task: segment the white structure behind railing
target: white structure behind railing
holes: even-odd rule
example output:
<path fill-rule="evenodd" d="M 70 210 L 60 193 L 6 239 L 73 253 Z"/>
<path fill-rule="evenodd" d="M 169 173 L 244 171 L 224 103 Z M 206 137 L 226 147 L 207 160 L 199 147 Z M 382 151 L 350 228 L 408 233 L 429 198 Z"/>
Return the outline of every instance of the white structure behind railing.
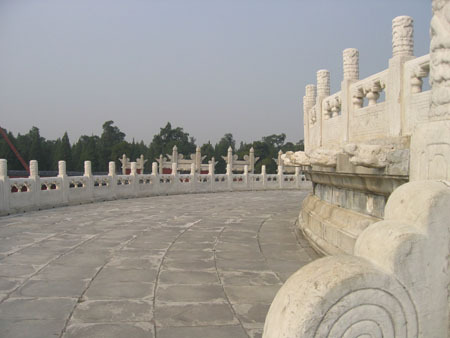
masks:
<path fill-rule="evenodd" d="M 175 169 L 172 174 L 159 174 L 157 163 L 152 163 L 152 174 L 137 174 L 136 162 L 131 162 L 131 175 L 116 175 L 116 167 L 114 162 L 109 162 L 109 174 L 101 176 L 92 175 L 91 164 L 90 160 L 85 162 L 84 176 L 66 176 L 66 161 L 59 161 L 59 173 L 57 177 L 43 178 L 38 175 L 38 161 L 30 161 L 30 176 L 26 178 L 8 178 L 7 173 L 7 161 L 0 158 L 0 215 L 8 214 L 23 211 L 40 209 L 66 205 L 116 199 L 138 197 L 174 194 L 199 193 L 229 191 L 266 190 L 289 189 L 309 189 L 312 183 L 305 180 L 298 167 L 294 175 L 284 175 L 281 168 L 276 175 L 266 175 L 264 165 L 261 174 L 250 174 L 247 165 L 242 174 L 234 174 L 229 169 L 226 174 L 215 174 L 213 164 L 209 164 L 209 174 L 196 174 L 195 165 L 191 164 L 191 174 L 178 174 Z"/>

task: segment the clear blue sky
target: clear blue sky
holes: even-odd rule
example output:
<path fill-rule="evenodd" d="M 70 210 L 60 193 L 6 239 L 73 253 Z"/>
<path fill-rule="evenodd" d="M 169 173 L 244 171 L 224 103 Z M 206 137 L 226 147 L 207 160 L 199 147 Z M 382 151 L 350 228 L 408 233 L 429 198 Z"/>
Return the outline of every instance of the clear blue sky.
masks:
<path fill-rule="evenodd" d="M 362 78 L 386 68 L 391 54 L 391 21 L 397 15 L 411 15 L 415 21 L 415 56 L 427 54 L 429 46 L 429 24 L 431 17 L 431 1 L 423 0 L 129 0 L 0 0 L 0 126 L 14 132 L 26 133 L 33 125 L 40 128 L 42 136 L 51 139 L 59 138 L 67 130 L 72 143 L 81 135 L 100 134 L 102 122 L 112 119 L 127 135 L 127 139 L 144 140 L 147 144 L 167 121 L 182 127 L 201 143 L 210 140 L 214 143 L 228 131 L 239 141 L 251 141 L 270 134 L 284 132 L 292 142 L 303 138 L 302 101 L 305 85 L 315 82 L 315 71 L 325 68 L 331 71 L 332 92 L 337 91 L 342 77 L 342 49 L 353 47 L 360 49 L 360 74 Z"/>

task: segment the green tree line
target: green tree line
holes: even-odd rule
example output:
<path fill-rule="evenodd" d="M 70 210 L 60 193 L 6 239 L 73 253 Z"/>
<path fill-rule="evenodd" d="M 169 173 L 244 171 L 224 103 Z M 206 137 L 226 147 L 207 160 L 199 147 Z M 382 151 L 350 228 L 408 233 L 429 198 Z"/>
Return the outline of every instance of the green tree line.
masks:
<path fill-rule="evenodd" d="M 133 139 L 131 143 L 125 140 L 126 135 L 111 121 L 106 121 L 102 127 L 102 132 L 100 136 L 93 135 L 91 136 L 83 135 L 75 143 L 71 144 L 66 131 L 62 137 L 55 140 L 48 140 L 40 135 L 39 128 L 33 126 L 27 134 L 14 136 L 12 132 L 6 131 L 9 138 L 26 162 L 37 159 L 39 163 L 39 170 L 57 170 L 57 161 L 66 160 L 68 171 L 83 171 L 84 161 L 88 160 L 92 161 L 92 168 L 94 172 L 108 172 L 108 161 L 115 161 L 118 169 L 122 166 L 118 159 L 124 154 L 133 161 L 143 154 L 145 158 L 150 160 L 146 163 L 145 172 L 149 172 L 153 161 L 161 154 L 166 155 L 172 153 L 172 148 L 176 145 L 179 153 L 187 157 L 196 151 L 196 140 L 180 127 L 173 128 L 169 121 L 153 138 L 152 142 L 147 146 L 143 141 L 137 142 Z M 264 137 L 260 140 L 249 143 L 241 142 L 238 148 L 231 132 L 227 133 L 214 145 L 209 142 L 201 146 L 202 155 L 206 155 L 205 163 L 214 157 L 217 162 L 216 173 L 226 173 L 226 164 L 222 157 L 227 155 L 227 151 L 230 146 L 240 159 L 249 152 L 252 146 L 255 151 L 255 156 L 260 158 L 255 167 L 255 172 L 260 172 L 263 163 L 268 173 L 275 173 L 277 164 L 271 159 L 277 158 L 278 151 L 295 151 L 304 149 L 302 140 L 297 143 L 286 142 L 286 134 L 275 134 Z M 23 167 L 4 139 L 0 137 L 0 158 L 7 159 L 9 170 L 22 170 Z"/>

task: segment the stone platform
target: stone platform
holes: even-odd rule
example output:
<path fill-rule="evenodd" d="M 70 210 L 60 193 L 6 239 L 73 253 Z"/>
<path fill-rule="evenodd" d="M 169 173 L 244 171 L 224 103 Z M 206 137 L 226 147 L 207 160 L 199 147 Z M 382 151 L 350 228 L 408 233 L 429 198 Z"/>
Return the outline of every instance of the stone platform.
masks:
<path fill-rule="evenodd" d="M 294 230 L 301 202 L 308 192 L 294 191 L 266 191 L 184 195 L 123 200 L 59 208 L 0 218 L 0 337 L 158 337 L 260 337 L 267 311 L 276 293 L 288 276 L 317 257 L 304 239 L 295 237 Z"/>

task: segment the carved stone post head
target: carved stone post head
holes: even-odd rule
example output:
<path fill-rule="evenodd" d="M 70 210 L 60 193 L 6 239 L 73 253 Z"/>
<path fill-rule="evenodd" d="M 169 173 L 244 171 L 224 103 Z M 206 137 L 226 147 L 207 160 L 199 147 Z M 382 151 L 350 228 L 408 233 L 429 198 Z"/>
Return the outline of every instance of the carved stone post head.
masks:
<path fill-rule="evenodd" d="M 196 171 L 196 167 L 194 163 L 191 163 L 190 171 L 190 175 L 194 175 Z"/>
<path fill-rule="evenodd" d="M 115 176 L 116 172 L 116 163 L 114 161 L 110 161 L 108 167 L 109 171 L 108 174 L 110 176 Z"/>
<path fill-rule="evenodd" d="M 5 159 L 0 159 L 0 179 L 3 178 L 5 178 L 7 175 L 7 160 Z"/>
<path fill-rule="evenodd" d="M 344 80 L 358 80 L 359 78 L 359 51 L 355 48 L 348 48 L 343 51 L 343 72 Z"/>
<path fill-rule="evenodd" d="M 36 160 L 31 160 L 29 164 L 30 173 L 30 177 L 37 177 L 39 175 L 38 172 L 38 161 Z"/>
<path fill-rule="evenodd" d="M 399 16 L 394 18 L 392 22 L 392 40 L 393 56 L 412 56 L 414 51 L 413 28 L 413 19 L 408 16 Z"/>
<path fill-rule="evenodd" d="M 317 71 L 317 96 L 320 97 L 325 97 L 330 95 L 330 72 L 327 70 L 321 70 Z"/>
<path fill-rule="evenodd" d="M 261 168 L 261 173 L 262 175 L 266 175 L 266 165 L 262 165 Z"/>
<path fill-rule="evenodd" d="M 67 175 L 66 172 L 66 161 L 58 161 L 58 175 L 59 177 L 63 177 Z"/>
<path fill-rule="evenodd" d="M 91 161 L 85 161 L 84 164 L 84 176 L 91 177 L 92 175 L 92 168 Z"/>

